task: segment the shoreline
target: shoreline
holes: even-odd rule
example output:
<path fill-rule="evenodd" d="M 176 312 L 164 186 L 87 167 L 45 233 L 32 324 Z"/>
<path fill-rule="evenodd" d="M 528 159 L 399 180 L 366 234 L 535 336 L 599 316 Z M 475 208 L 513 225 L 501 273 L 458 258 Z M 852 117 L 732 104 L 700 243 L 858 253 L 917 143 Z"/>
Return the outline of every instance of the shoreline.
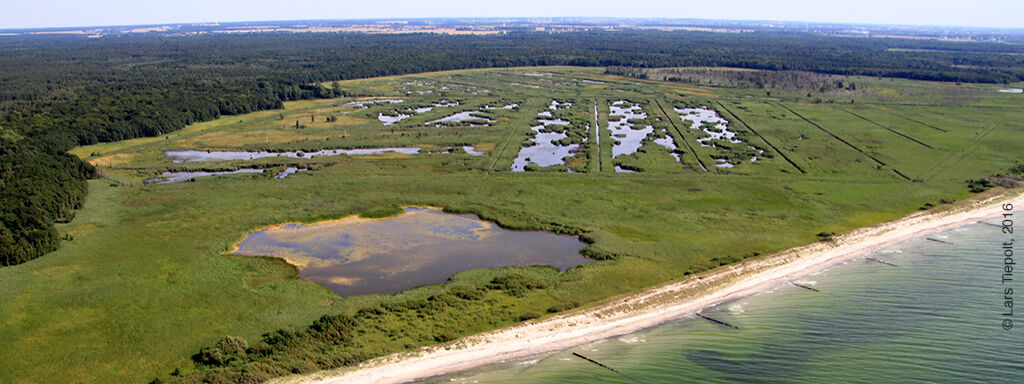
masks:
<path fill-rule="evenodd" d="M 373 359 L 356 366 L 320 372 L 308 375 L 279 378 L 271 382 L 293 384 L 400 383 L 455 373 L 492 364 L 554 352 L 642 330 L 697 313 L 706 308 L 754 294 L 786 282 L 801 278 L 843 262 L 909 239 L 968 224 L 1003 213 L 1002 204 L 1012 202 L 1016 210 L 1024 206 L 1024 195 L 1017 191 L 1008 192 L 979 201 L 967 200 L 961 205 L 937 212 L 918 212 L 887 222 L 855 230 L 837 237 L 831 242 L 819 242 L 789 249 L 758 259 L 721 267 L 706 273 L 627 295 L 614 297 L 589 308 L 467 337 L 452 343 L 428 347 Z"/>

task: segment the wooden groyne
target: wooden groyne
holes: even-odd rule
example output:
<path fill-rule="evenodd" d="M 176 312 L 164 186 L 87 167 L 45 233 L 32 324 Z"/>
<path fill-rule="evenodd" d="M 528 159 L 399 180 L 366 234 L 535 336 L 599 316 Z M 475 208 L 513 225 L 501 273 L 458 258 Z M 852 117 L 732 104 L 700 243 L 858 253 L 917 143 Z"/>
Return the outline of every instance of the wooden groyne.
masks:
<path fill-rule="evenodd" d="M 882 264 L 894 267 L 898 267 L 898 265 L 888 262 L 884 261 L 874 258 L 870 257 L 866 257 L 865 259 L 871 261 Z"/>
<path fill-rule="evenodd" d="M 694 314 L 699 317 L 717 324 L 727 327 L 739 330 L 740 328 L 736 326 L 729 323 L 712 318 L 699 313 Z"/>

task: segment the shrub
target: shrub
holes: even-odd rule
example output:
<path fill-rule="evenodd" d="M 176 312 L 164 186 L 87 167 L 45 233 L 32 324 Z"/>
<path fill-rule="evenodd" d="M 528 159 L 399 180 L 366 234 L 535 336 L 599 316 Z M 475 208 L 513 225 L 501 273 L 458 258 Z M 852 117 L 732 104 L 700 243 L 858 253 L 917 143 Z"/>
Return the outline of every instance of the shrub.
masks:
<path fill-rule="evenodd" d="M 444 332 L 440 334 L 435 336 L 434 340 L 440 343 L 448 342 L 451 341 L 455 340 L 459 337 L 458 336 L 451 332 Z"/>
<path fill-rule="evenodd" d="M 556 313 L 565 311 L 573 309 L 578 307 L 580 303 L 574 301 L 569 302 L 557 304 L 548 309 L 548 313 Z"/>
<path fill-rule="evenodd" d="M 547 287 L 545 283 L 541 281 L 518 274 L 511 274 L 494 278 L 487 286 L 488 289 L 504 291 L 508 295 L 516 297 L 521 297 L 533 289 L 543 289 Z"/>
<path fill-rule="evenodd" d="M 230 336 L 224 336 L 215 346 L 203 348 L 199 353 L 193 356 L 194 361 L 201 364 L 211 366 L 225 366 L 236 360 L 241 360 L 246 357 L 247 343 L 242 339 Z"/>
<path fill-rule="evenodd" d="M 527 312 L 520 316 L 519 320 L 523 321 L 540 318 L 542 316 L 538 313 L 534 312 Z"/>
<path fill-rule="evenodd" d="M 1024 161 L 1019 161 L 1011 168 L 1010 169 L 1011 172 L 1017 174 L 1024 174 Z"/>
<path fill-rule="evenodd" d="M 469 287 L 457 287 L 451 291 L 452 294 L 461 299 L 466 300 L 478 300 L 483 298 L 484 292 L 478 289 L 473 288 Z"/>
<path fill-rule="evenodd" d="M 315 333 L 319 338 L 332 340 L 336 342 L 343 342 L 348 340 L 351 335 L 353 329 L 356 325 L 356 321 L 352 317 L 344 315 L 324 315 L 310 326 L 311 333 Z"/>

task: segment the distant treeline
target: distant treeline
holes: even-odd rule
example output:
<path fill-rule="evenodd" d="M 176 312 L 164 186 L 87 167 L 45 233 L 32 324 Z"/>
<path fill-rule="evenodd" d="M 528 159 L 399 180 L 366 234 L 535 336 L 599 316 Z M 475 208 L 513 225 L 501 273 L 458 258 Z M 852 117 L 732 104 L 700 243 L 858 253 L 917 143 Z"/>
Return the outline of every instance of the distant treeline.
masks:
<path fill-rule="evenodd" d="M 834 37 L 792 33 L 753 33 L 733 34 L 677 31 L 620 31 L 565 33 L 512 33 L 494 36 L 323 34 L 275 34 L 176 36 L 125 35 L 91 39 L 63 36 L 0 36 L 0 153 L 4 158 L 0 197 L 0 249 L 4 265 L 22 262 L 54 249 L 59 242 L 52 222 L 70 217 L 69 212 L 81 205 L 85 179 L 95 172 L 83 162 L 61 154 L 77 145 L 158 135 L 221 116 L 282 107 L 282 101 L 341 96 L 341 90 L 310 85 L 317 82 L 452 69 L 549 65 L 652 67 L 719 66 L 897 77 L 914 79 L 998 83 L 1024 80 L 1024 45 L 1015 44 Z"/>
<path fill-rule="evenodd" d="M 836 78 L 831 75 L 812 72 L 787 70 L 773 71 L 751 71 L 721 70 L 713 68 L 659 68 L 655 69 L 628 67 L 607 67 L 605 73 L 627 77 L 696 84 L 704 84 L 731 87 L 780 89 L 792 91 L 807 90 L 814 90 L 820 92 L 826 92 L 838 90 L 848 90 L 852 91 L 857 89 L 856 83 L 844 78 Z"/>

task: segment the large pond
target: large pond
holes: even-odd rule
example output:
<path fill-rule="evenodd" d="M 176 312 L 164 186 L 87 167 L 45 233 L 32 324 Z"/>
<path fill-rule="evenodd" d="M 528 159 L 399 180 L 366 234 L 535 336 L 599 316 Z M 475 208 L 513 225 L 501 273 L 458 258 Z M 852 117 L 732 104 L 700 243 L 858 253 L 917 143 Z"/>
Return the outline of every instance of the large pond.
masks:
<path fill-rule="evenodd" d="M 298 267 L 302 278 L 324 285 L 340 296 L 367 294 L 390 294 L 423 285 L 442 283 L 458 272 L 471 269 L 513 266 L 549 265 L 563 270 L 594 261 L 580 255 L 578 251 L 586 245 L 576 237 L 540 231 L 515 231 L 503 229 L 494 224 L 469 214 L 449 214 L 433 208 L 406 208 L 404 214 L 386 219 L 365 219 L 353 217 L 314 224 L 286 224 L 250 233 L 244 240 L 237 244 L 235 254 L 279 257 Z"/>
<path fill-rule="evenodd" d="M 176 163 L 183 162 L 218 161 L 245 160 L 251 160 L 270 157 L 311 158 L 318 156 L 330 156 L 345 155 L 354 156 L 380 154 L 385 153 L 416 154 L 420 153 L 420 147 L 389 147 L 385 148 L 334 149 L 326 149 L 318 151 L 305 152 L 301 151 L 272 152 L 264 151 L 210 151 L 188 150 L 172 150 L 164 151 L 166 157 Z"/>

